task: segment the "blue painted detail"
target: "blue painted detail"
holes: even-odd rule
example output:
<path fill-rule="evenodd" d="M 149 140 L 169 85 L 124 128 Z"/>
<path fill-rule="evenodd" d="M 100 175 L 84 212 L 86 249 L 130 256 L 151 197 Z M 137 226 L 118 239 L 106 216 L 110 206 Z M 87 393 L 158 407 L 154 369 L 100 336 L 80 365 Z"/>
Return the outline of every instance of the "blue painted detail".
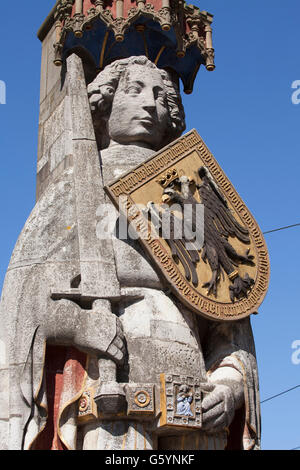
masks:
<path fill-rule="evenodd" d="M 188 48 L 185 57 L 179 59 L 176 54 L 177 50 L 177 42 L 175 33 L 173 27 L 168 31 L 163 31 L 159 23 L 145 17 L 140 17 L 125 33 L 125 38 L 123 42 L 117 42 L 112 31 L 110 30 L 105 49 L 103 67 L 108 64 L 117 59 L 124 58 L 135 55 L 148 55 L 148 58 L 154 62 L 162 46 L 166 46 L 164 50 L 161 54 L 157 64 L 158 68 L 165 68 L 169 67 L 177 72 L 183 83 L 185 90 L 192 90 L 196 72 L 200 65 L 205 63 L 199 49 L 195 46 Z M 96 68 L 99 68 L 101 52 L 105 36 L 107 29 L 105 24 L 99 19 L 94 22 L 93 29 L 84 32 L 82 38 L 76 38 L 72 32 L 68 33 L 64 45 L 63 56 L 66 57 L 71 49 L 80 46 L 88 51 L 94 62 Z M 142 33 L 137 31 L 135 27 L 136 24 L 145 25 L 145 31 Z"/>
<path fill-rule="evenodd" d="M 182 395 L 179 394 L 177 398 L 177 408 L 176 412 L 178 415 L 187 416 L 193 416 L 193 414 L 191 410 L 191 404 L 193 399 L 192 396 L 188 396 Z"/>

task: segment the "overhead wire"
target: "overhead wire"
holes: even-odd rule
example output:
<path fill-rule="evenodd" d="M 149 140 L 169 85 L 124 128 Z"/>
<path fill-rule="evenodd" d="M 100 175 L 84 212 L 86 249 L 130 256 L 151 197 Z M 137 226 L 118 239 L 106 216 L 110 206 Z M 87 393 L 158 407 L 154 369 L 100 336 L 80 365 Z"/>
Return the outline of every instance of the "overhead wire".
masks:
<path fill-rule="evenodd" d="M 297 224 L 294 224 L 282 227 L 267 231 L 263 232 L 263 234 L 266 234 L 279 231 L 298 226 L 300 226 L 300 223 L 295 223 Z"/>
<path fill-rule="evenodd" d="M 299 387 L 300 387 L 300 384 L 298 385 L 280 393 L 266 399 L 260 402 L 261 404 L 271 400 L 277 397 L 287 393 Z M 275 232 L 298 226 L 300 226 L 300 223 L 295 223 L 297 224 L 294 224 L 286 226 L 271 230 L 263 232 L 263 234 L 266 234 Z M 293 450 L 295 450 L 294 448 Z"/>
<path fill-rule="evenodd" d="M 260 402 L 261 404 L 271 400 L 277 397 L 287 393 L 299 387 L 300 387 L 300 384 L 296 385 L 296 386 L 284 391 L 279 393 L 264 400 Z"/>
<path fill-rule="evenodd" d="M 261 404 L 265 402 L 269 401 L 277 397 L 287 393 L 299 387 L 300 387 L 300 384 L 287 390 L 275 395 L 264 400 L 260 402 Z M 300 446 L 298 447 L 296 447 L 289 450 L 300 450 Z"/>

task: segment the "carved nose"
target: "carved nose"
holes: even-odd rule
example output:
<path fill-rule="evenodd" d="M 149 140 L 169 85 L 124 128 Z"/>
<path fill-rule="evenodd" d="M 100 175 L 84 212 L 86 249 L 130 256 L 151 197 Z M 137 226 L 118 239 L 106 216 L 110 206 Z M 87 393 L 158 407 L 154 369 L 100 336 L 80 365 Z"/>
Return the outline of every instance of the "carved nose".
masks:
<path fill-rule="evenodd" d="M 143 108 L 146 110 L 153 112 L 156 108 L 156 104 L 155 100 L 154 95 L 153 93 L 145 93 L 143 99 Z"/>

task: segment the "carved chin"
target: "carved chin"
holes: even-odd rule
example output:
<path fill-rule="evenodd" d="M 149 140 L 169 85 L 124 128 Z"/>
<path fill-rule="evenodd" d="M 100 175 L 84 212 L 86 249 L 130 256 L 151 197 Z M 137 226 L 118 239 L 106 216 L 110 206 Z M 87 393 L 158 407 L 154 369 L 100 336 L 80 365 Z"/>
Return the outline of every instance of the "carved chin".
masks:
<path fill-rule="evenodd" d="M 156 150 L 159 146 L 162 140 L 162 136 L 157 132 L 157 129 L 154 133 L 152 129 L 143 128 L 141 125 L 141 129 L 137 129 L 133 132 L 121 133 L 111 133 L 110 138 L 114 141 L 123 144 L 137 143 L 146 144 L 152 148 Z M 139 130 L 139 132 L 136 131 Z"/>

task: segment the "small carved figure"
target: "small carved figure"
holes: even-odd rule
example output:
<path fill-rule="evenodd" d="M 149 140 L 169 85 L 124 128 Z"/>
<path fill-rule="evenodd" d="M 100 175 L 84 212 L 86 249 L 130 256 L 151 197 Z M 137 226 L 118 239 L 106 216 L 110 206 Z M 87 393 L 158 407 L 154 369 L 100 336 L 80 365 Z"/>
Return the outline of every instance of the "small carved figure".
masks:
<path fill-rule="evenodd" d="M 191 410 L 191 404 L 193 400 L 193 396 L 189 389 L 186 385 L 182 385 L 179 387 L 179 391 L 176 400 L 177 398 L 177 409 L 176 411 L 178 415 L 189 416 L 193 416 L 193 412 Z"/>

